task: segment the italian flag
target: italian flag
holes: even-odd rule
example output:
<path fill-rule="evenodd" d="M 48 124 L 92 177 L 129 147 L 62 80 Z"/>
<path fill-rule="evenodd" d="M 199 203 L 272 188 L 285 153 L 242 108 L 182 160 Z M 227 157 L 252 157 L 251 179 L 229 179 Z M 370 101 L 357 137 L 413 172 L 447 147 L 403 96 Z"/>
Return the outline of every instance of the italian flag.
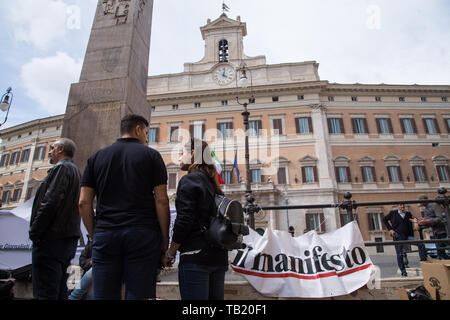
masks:
<path fill-rule="evenodd" d="M 214 160 L 217 173 L 219 183 L 221 184 L 225 184 L 221 176 L 221 173 L 223 169 L 222 165 L 216 155 L 214 151 L 213 150 L 211 154 Z"/>

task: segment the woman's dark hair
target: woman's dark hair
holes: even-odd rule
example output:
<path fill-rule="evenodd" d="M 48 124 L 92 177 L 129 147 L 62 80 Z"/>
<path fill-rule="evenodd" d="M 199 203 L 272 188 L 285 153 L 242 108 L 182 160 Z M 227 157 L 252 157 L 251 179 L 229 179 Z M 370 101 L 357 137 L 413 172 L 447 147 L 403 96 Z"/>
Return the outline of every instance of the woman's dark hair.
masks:
<path fill-rule="evenodd" d="M 191 163 L 188 169 L 188 173 L 195 171 L 200 171 L 206 174 L 210 179 L 212 181 L 217 193 L 221 194 L 223 193 L 217 176 L 218 174 L 214 162 L 212 158 L 210 149 L 208 144 L 204 141 L 195 138 L 191 138 L 189 142 L 185 145 L 185 149 L 191 153 L 193 150 L 194 152 L 191 157 Z"/>
<path fill-rule="evenodd" d="M 121 135 L 128 134 L 126 133 L 131 133 L 133 129 L 135 129 L 138 125 L 144 128 L 149 126 L 149 122 L 143 117 L 139 115 L 133 114 L 129 114 L 131 115 L 126 115 L 121 121 Z"/>

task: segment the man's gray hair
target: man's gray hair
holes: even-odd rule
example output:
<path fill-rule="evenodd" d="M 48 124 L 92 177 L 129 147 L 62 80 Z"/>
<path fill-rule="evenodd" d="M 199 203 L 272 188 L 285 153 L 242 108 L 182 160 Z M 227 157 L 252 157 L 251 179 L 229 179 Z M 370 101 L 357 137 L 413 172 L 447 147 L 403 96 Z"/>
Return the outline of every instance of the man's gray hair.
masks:
<path fill-rule="evenodd" d="M 76 146 L 75 142 L 70 139 L 66 138 L 61 138 L 57 141 L 58 145 L 59 146 L 63 146 L 64 148 L 64 154 L 67 156 L 71 158 L 73 158 L 76 151 L 77 146 Z"/>

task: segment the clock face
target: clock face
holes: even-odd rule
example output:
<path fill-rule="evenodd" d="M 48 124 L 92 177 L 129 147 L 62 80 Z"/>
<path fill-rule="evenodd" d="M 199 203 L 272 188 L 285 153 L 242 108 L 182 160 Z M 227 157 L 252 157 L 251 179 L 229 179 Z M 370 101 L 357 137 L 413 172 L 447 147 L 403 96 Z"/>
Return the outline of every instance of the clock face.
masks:
<path fill-rule="evenodd" d="M 229 84 L 233 80 L 235 76 L 235 72 L 233 68 L 232 67 L 228 65 L 223 65 L 225 66 L 220 66 L 214 70 L 213 75 L 214 82 L 215 81 L 220 85 L 225 85 Z"/>

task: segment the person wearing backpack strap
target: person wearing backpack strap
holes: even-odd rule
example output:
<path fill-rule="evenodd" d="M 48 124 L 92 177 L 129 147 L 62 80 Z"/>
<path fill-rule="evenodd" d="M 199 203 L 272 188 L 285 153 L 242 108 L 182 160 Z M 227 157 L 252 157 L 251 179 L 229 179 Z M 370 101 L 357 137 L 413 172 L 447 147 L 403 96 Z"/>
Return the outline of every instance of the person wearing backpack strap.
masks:
<path fill-rule="evenodd" d="M 167 267 L 171 266 L 177 251 L 180 251 L 180 260 L 178 268 L 179 286 L 182 300 L 224 300 L 224 290 L 225 274 L 228 269 L 228 250 L 210 246 L 204 235 L 204 227 L 209 221 L 215 210 L 214 193 L 223 194 L 217 178 L 217 173 L 208 144 L 202 140 L 192 139 L 183 149 L 183 154 L 180 159 L 180 169 L 189 173 L 180 180 L 177 191 L 176 204 L 177 216 L 173 230 L 172 243 L 163 260 L 163 265 Z"/>

